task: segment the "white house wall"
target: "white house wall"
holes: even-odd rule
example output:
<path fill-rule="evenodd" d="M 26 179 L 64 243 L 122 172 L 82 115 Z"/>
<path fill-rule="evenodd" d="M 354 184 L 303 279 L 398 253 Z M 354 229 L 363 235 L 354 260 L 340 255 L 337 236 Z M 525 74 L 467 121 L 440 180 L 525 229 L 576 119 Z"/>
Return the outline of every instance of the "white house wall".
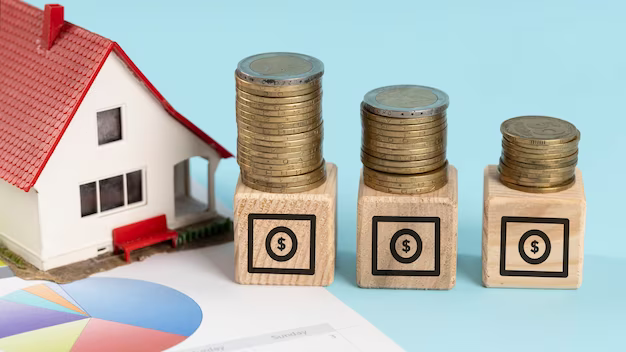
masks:
<path fill-rule="evenodd" d="M 45 270 L 96 256 L 100 252 L 112 250 L 112 229 L 165 213 L 170 224 L 174 219 L 174 164 L 193 156 L 207 157 L 211 169 L 209 175 L 213 175 L 220 159 L 217 153 L 166 112 L 160 103 L 115 54 L 111 52 L 36 184 L 39 196 L 43 270 Z M 144 197 L 146 204 L 132 208 L 100 213 L 81 218 L 79 185 L 132 171 L 144 168 Z M 122 140 L 99 146 L 97 136 L 97 111 L 122 106 Z"/>
<path fill-rule="evenodd" d="M 40 259 L 41 249 L 41 241 L 39 229 L 38 202 L 38 195 L 35 189 L 31 188 L 30 192 L 25 192 L 3 180 L 0 180 L 0 241 L 11 250 L 35 265 L 41 265 Z"/>

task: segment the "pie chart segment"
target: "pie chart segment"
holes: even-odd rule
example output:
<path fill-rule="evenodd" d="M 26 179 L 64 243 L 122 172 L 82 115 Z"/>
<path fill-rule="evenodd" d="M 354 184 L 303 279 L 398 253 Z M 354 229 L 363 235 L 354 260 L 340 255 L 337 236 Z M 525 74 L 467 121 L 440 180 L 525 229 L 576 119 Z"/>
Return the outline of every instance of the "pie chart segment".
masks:
<path fill-rule="evenodd" d="M 68 293 L 64 291 L 61 285 L 49 283 L 43 285 L 56 293 L 70 303 L 78 308 L 83 312 L 84 312 L 84 310 Z M 86 311 L 84 315 L 87 315 Z"/>
<path fill-rule="evenodd" d="M 42 346 L 45 346 L 45 351 L 50 352 L 65 352 L 70 351 L 90 319 L 83 319 L 81 320 L 40 329 L 26 333 L 14 335 L 0 340 L 0 351 L 13 352 L 13 351 L 28 352 L 42 352 Z"/>
<path fill-rule="evenodd" d="M 2 297 L 2 299 L 7 301 L 49 309 L 71 314 L 82 314 L 51 301 L 31 293 L 25 290 L 19 290 Z"/>
<path fill-rule="evenodd" d="M 138 327 L 95 318 L 91 318 L 83 331 L 71 350 L 73 352 L 99 352 L 122 351 L 162 351 L 183 341 L 188 337 L 155 330 Z"/>
<path fill-rule="evenodd" d="M 23 289 L 25 291 L 61 306 L 79 314 L 87 315 L 84 311 L 71 302 L 66 298 L 62 296 L 49 287 L 44 284 L 40 284 Z"/>
<path fill-rule="evenodd" d="M 78 320 L 87 319 L 87 317 L 82 315 L 62 312 L 55 310 L 13 302 L 8 300 L 0 299 L 0 340 L 5 337 L 17 334 L 28 332 L 47 327 L 66 323 Z"/>
<path fill-rule="evenodd" d="M 202 313 L 198 305 L 189 297 L 168 287 L 146 281 L 112 278 L 93 278 L 63 285 L 63 289 L 78 302 L 81 306 L 91 317 L 165 332 L 178 335 L 189 336 L 196 330 L 202 319 Z"/>

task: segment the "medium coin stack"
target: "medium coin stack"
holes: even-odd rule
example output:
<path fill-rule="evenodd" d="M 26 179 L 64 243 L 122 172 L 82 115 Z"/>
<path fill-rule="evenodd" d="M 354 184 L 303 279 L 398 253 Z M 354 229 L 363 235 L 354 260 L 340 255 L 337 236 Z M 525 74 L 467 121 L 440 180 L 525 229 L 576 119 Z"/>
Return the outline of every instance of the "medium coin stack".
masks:
<path fill-rule="evenodd" d="M 323 125 L 321 110 L 323 63 L 318 59 L 302 54 L 278 52 L 261 54 L 249 57 L 239 62 L 235 75 L 236 85 L 236 114 L 238 129 L 237 161 L 241 169 L 242 182 L 253 189 L 275 193 L 294 193 L 307 191 L 322 185 L 326 179 L 325 163 L 322 153 Z"/>
<path fill-rule="evenodd" d="M 575 173 L 578 156 L 578 143 L 580 139 L 580 133 L 574 125 L 566 121 L 552 117 L 538 116 L 520 116 L 502 122 L 501 131 L 503 135 L 502 146 L 502 153 L 499 163 L 500 181 L 510 188 L 522 191 L 536 193 L 546 193 L 562 191 L 572 186 L 575 182 Z"/>
<path fill-rule="evenodd" d="M 446 157 L 446 139 L 447 131 L 446 112 L 449 102 L 448 94 L 433 88 L 414 85 L 397 85 L 374 89 L 366 94 L 361 105 L 362 129 L 362 144 L 361 159 L 364 166 L 363 171 L 364 181 L 367 186 L 380 191 L 397 194 L 419 194 L 434 191 L 444 186 L 448 180 L 448 163 Z"/>

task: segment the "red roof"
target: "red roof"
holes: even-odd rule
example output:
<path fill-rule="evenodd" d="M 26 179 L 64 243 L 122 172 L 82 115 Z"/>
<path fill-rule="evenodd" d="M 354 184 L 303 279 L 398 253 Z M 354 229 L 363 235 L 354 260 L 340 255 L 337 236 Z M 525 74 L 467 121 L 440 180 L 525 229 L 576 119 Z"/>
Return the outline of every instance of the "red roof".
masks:
<path fill-rule="evenodd" d="M 33 186 L 73 117 L 107 57 L 113 50 L 163 105 L 166 111 L 205 142 L 211 146 L 224 158 L 233 157 L 229 152 L 174 109 L 139 70 L 117 43 L 65 21 L 59 34 L 50 50 L 46 50 L 42 43 L 43 11 L 18 0 L 0 0 L 0 178 L 27 192 Z"/>

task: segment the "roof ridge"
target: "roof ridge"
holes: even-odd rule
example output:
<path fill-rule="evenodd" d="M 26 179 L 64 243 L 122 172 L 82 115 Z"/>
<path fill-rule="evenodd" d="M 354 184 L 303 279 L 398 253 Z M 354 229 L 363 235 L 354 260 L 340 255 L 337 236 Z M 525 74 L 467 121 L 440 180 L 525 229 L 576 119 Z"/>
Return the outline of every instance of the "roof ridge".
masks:
<path fill-rule="evenodd" d="M 229 152 L 173 108 L 148 80 L 121 48 L 117 42 L 69 22 L 65 21 L 52 47 L 48 50 L 41 48 L 41 40 L 43 21 L 43 10 L 18 0 L 0 0 L 2 7 L 0 17 L 0 58 L 4 61 L 0 68 L 0 162 L 0 178 L 27 192 L 33 187 L 91 86 L 111 51 L 115 51 L 131 71 L 149 90 L 157 99 L 168 113 L 215 150 L 222 158 L 233 157 Z M 26 23 L 23 27 L 15 23 Z"/>

